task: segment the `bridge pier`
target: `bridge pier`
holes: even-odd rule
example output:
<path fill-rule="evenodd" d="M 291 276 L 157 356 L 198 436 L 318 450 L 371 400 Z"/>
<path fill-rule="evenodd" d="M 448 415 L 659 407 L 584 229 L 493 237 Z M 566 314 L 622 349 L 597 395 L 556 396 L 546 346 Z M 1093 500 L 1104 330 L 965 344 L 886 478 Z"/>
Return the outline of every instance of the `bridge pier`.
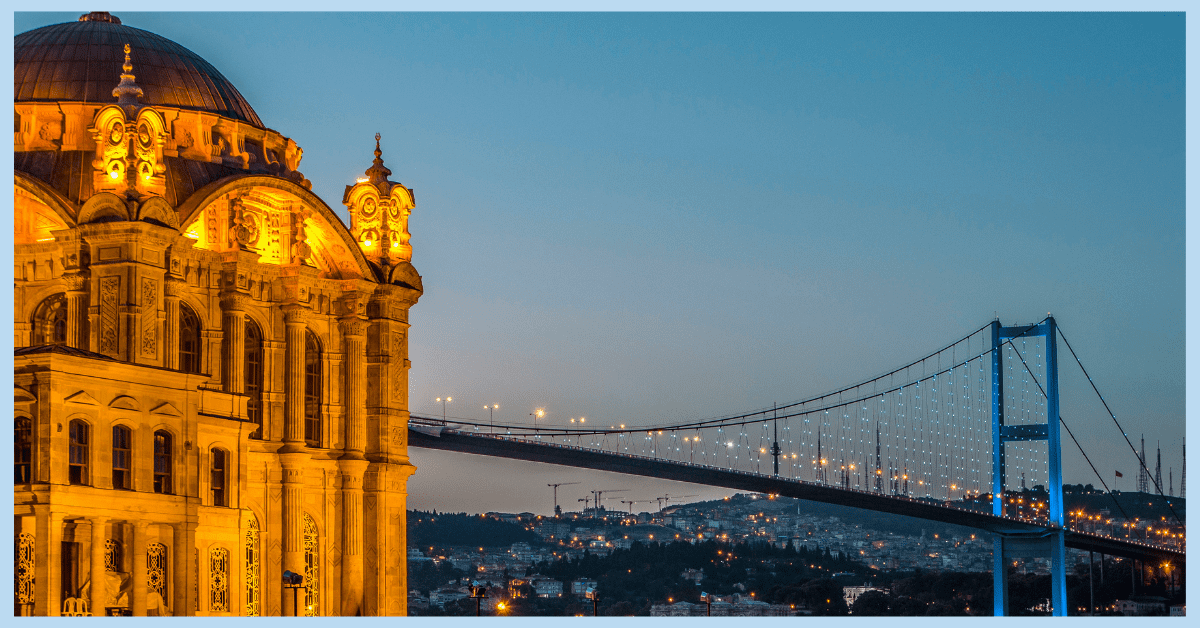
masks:
<path fill-rule="evenodd" d="M 1051 597 L 1052 616 L 1067 616 L 1065 531 L 1060 529 L 1051 529 L 1044 533 L 1024 534 L 1016 533 L 1012 534 L 996 533 L 994 537 L 993 584 L 994 616 L 1010 616 L 1009 598 L 1008 565 L 1016 558 L 1038 558 L 1049 557 L 1051 565 Z"/>

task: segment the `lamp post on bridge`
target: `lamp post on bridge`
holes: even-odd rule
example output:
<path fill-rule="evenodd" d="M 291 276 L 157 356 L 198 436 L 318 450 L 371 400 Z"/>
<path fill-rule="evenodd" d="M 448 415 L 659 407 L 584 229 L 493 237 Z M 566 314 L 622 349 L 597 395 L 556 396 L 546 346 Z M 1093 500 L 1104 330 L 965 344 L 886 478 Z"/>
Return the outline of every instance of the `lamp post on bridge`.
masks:
<path fill-rule="evenodd" d="M 492 433 L 494 431 L 493 420 L 493 411 L 498 408 L 498 404 L 493 404 L 491 405 L 485 405 L 484 408 L 489 410 L 489 433 Z"/>
<path fill-rule="evenodd" d="M 446 396 L 448 397 L 440 397 L 436 398 L 436 402 L 441 402 L 443 405 L 443 424 L 447 423 L 446 422 L 446 404 L 452 401 L 452 397 Z"/>
<path fill-rule="evenodd" d="M 537 420 L 544 417 L 546 413 L 543 408 L 537 408 L 534 412 L 530 413 L 530 416 L 533 417 L 533 424 L 536 433 L 537 431 Z"/>

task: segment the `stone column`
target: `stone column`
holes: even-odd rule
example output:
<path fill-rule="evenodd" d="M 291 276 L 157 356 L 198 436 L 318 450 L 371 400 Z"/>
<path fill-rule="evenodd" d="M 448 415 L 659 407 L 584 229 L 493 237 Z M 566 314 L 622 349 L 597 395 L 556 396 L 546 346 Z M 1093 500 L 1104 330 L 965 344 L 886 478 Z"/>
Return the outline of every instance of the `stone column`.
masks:
<path fill-rule="evenodd" d="M 282 307 L 285 315 L 285 395 L 286 393 L 284 442 L 304 445 L 305 339 L 307 308 L 297 304 L 287 304 Z"/>
<path fill-rule="evenodd" d="M 49 511 L 49 505 L 35 505 L 35 576 L 34 593 L 35 597 L 34 614 L 38 616 L 60 616 L 62 603 L 61 594 L 61 556 L 63 515 Z"/>
<path fill-rule="evenodd" d="M 91 535 L 90 584 L 91 593 L 89 605 L 93 616 L 102 616 L 106 613 L 104 607 L 107 601 L 105 594 L 105 582 L 106 578 L 105 557 L 106 551 L 105 544 L 107 537 L 106 533 L 107 518 L 91 517 L 92 530 Z"/>
<path fill-rule="evenodd" d="M 66 342 L 68 346 L 85 350 L 89 349 L 89 339 L 86 333 L 87 329 L 87 276 L 82 273 L 67 273 L 62 276 L 67 288 L 66 292 L 67 306 L 67 321 Z"/>
<path fill-rule="evenodd" d="M 170 554 L 171 570 L 169 577 L 170 586 L 168 592 L 169 600 L 164 600 L 171 608 L 173 616 L 191 616 L 195 614 L 196 609 L 189 607 L 194 599 L 190 594 L 192 587 L 191 583 L 200 574 L 189 574 L 192 557 L 195 546 L 194 540 L 197 523 L 192 522 L 180 522 L 172 524 L 173 537 Z"/>
<path fill-rule="evenodd" d="M 304 574 L 303 517 L 303 496 L 304 466 L 310 457 L 305 449 L 304 434 L 304 363 L 306 308 L 297 304 L 283 305 L 286 329 L 285 366 L 285 417 L 284 446 L 278 455 L 282 468 L 283 516 L 282 570 L 300 574 Z M 293 616 L 291 591 L 285 591 L 281 605 L 282 616 Z"/>
<path fill-rule="evenodd" d="M 223 378 L 223 390 L 228 393 L 243 394 L 245 389 L 245 311 L 250 299 L 245 293 L 227 292 L 221 295 L 221 305 L 223 313 L 223 349 L 224 363 L 222 372 Z"/>
<path fill-rule="evenodd" d="M 366 396 L 367 392 L 365 342 L 367 322 L 357 315 L 343 316 L 339 321 L 344 337 L 344 442 L 345 453 L 339 462 L 342 478 L 342 515 L 341 616 L 362 615 L 363 585 L 363 565 L 362 544 L 363 522 L 362 515 L 363 477 L 369 464 L 363 456 L 365 446 Z"/>
<path fill-rule="evenodd" d="M 344 337 L 344 361 L 343 365 L 344 381 L 344 448 L 348 455 L 361 460 L 365 449 L 365 430 L 367 391 L 365 341 L 367 321 L 358 316 L 346 316 L 338 320 Z"/>
<path fill-rule="evenodd" d="M 147 561 L 148 545 L 148 522 L 138 521 L 134 523 L 133 537 L 132 572 L 133 585 L 130 595 L 130 602 L 133 616 L 147 616 L 148 578 L 148 565 Z"/>
<path fill-rule="evenodd" d="M 179 321 L 180 311 L 179 307 L 180 293 L 186 282 L 173 278 L 167 278 L 164 284 L 164 306 L 165 312 L 163 346 L 164 366 L 170 369 L 179 369 Z"/>

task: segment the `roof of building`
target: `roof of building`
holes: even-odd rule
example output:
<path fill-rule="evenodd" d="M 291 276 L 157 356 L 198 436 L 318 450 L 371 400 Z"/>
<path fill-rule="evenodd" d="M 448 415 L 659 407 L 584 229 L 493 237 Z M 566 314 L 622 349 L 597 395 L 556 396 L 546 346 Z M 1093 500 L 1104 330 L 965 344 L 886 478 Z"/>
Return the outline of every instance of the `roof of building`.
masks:
<path fill-rule="evenodd" d="M 142 103 L 211 112 L 262 127 L 262 121 L 234 85 L 209 63 L 188 49 L 159 35 L 121 24 L 120 19 L 105 12 L 95 12 L 81 16 L 79 21 L 46 26 L 17 35 L 14 42 L 14 98 L 16 102 L 41 101 L 117 103 L 113 90 L 119 84 L 125 57 L 123 45 L 130 44 L 133 70 L 137 85 L 143 90 Z"/>

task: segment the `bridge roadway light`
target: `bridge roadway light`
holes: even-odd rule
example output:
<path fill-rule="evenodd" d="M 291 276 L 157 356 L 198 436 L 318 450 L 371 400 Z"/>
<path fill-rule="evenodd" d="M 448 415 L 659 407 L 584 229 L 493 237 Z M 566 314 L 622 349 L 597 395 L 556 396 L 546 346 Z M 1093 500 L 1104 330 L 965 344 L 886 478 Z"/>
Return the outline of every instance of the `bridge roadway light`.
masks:
<path fill-rule="evenodd" d="M 446 396 L 448 397 L 440 397 L 436 398 L 436 402 L 441 402 L 443 405 L 443 423 L 447 422 L 446 421 L 446 405 L 448 402 L 452 402 L 452 397 Z"/>

